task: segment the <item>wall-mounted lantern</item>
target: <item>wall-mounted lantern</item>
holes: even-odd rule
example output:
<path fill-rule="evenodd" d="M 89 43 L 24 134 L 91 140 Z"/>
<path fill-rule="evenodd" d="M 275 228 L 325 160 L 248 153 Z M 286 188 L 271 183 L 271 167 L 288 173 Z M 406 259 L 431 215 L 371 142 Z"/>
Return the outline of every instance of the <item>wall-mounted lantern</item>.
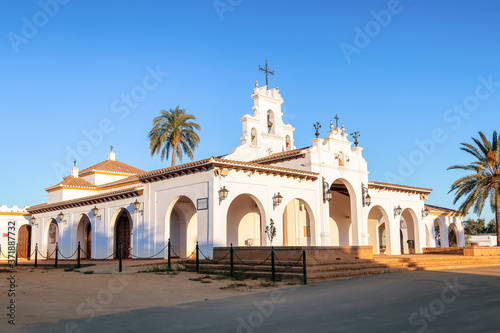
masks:
<path fill-rule="evenodd" d="M 97 215 L 99 211 L 97 207 L 95 206 L 91 211 L 94 216 L 98 216 Z"/>
<path fill-rule="evenodd" d="M 324 176 L 323 179 L 323 199 L 324 203 L 329 202 L 332 198 L 332 194 L 328 183 L 326 182 Z"/>
<path fill-rule="evenodd" d="M 362 190 L 362 202 L 363 206 L 370 206 L 371 204 L 371 198 L 368 192 L 368 188 L 362 183 L 361 182 Z"/>
<path fill-rule="evenodd" d="M 229 191 L 224 185 L 218 192 L 219 196 L 219 204 L 224 200 L 227 198 Z"/>
<path fill-rule="evenodd" d="M 275 207 L 281 204 L 283 197 L 280 193 L 279 191 L 273 198 L 273 202 L 274 206 Z"/>
<path fill-rule="evenodd" d="M 402 208 L 398 205 L 397 209 L 395 206 L 395 217 L 401 215 L 402 211 Z"/>
<path fill-rule="evenodd" d="M 424 210 L 422 210 L 422 218 L 424 218 L 428 216 L 430 212 L 428 208 L 426 206 Z"/>

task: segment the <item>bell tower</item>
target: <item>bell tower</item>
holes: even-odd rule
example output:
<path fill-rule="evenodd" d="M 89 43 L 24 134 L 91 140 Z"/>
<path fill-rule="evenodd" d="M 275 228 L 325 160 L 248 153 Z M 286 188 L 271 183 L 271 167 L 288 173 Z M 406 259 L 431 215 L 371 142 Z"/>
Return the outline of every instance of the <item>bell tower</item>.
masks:
<path fill-rule="evenodd" d="M 255 103 L 252 109 L 254 111 L 253 115 L 246 114 L 240 120 L 242 123 L 242 130 L 241 145 L 233 149 L 231 153 L 223 158 L 235 160 L 248 161 L 267 156 L 271 154 L 295 149 L 293 137 L 294 128 L 289 124 L 284 124 L 282 119 L 283 115 L 281 107 L 284 101 L 279 92 L 279 88 L 277 87 L 269 90 L 267 86 L 259 87 L 257 80 L 251 97 Z"/>

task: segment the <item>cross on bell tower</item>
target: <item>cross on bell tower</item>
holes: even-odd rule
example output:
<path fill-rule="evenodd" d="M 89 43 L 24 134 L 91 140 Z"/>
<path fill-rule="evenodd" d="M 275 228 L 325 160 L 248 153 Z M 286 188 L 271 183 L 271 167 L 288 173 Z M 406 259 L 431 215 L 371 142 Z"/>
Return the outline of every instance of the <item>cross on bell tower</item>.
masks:
<path fill-rule="evenodd" d="M 261 71 L 265 72 L 266 76 L 266 86 L 269 87 L 268 84 L 268 75 L 270 74 L 274 76 L 274 70 L 272 71 L 268 68 L 267 59 L 265 62 L 265 66 L 263 69 L 259 64 L 259 71 Z"/>

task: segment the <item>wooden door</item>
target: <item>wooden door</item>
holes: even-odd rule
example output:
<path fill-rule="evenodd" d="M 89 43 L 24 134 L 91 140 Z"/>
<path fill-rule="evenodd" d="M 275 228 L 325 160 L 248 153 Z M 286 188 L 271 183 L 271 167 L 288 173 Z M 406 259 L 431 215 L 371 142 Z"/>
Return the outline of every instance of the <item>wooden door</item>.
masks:
<path fill-rule="evenodd" d="M 92 240 L 91 224 L 89 223 L 87 224 L 86 237 L 86 248 L 87 258 L 90 259 L 91 257 L 91 238 Z"/>
<path fill-rule="evenodd" d="M 28 257 L 31 253 L 31 226 L 27 225 L 23 225 L 19 230 L 18 235 L 18 254 L 20 258 L 28 258 Z"/>
<path fill-rule="evenodd" d="M 129 249 L 131 244 L 130 241 L 131 240 L 130 233 L 130 223 L 128 217 L 124 214 L 122 214 L 117 222 L 116 231 L 116 250 L 115 248 L 116 254 L 116 258 L 119 258 L 119 248 L 120 240 L 122 243 L 122 248 L 123 254 L 122 259 L 128 259 L 130 254 Z"/>

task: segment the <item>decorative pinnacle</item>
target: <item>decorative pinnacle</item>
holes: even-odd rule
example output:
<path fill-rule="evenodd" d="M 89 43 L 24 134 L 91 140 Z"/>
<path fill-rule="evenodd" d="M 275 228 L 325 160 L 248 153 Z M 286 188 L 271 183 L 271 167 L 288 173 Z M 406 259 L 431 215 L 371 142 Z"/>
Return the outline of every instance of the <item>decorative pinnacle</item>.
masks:
<path fill-rule="evenodd" d="M 359 143 L 357 139 L 360 137 L 359 131 L 355 131 L 357 132 L 354 132 L 350 134 L 355 140 L 354 145 L 355 143 L 356 148 L 357 147 Z"/>
<path fill-rule="evenodd" d="M 319 132 L 319 128 L 321 128 L 321 126 L 319 122 L 317 122 L 314 124 L 313 125 L 316 131 L 315 134 L 316 138 L 318 138 L 320 134 Z"/>

